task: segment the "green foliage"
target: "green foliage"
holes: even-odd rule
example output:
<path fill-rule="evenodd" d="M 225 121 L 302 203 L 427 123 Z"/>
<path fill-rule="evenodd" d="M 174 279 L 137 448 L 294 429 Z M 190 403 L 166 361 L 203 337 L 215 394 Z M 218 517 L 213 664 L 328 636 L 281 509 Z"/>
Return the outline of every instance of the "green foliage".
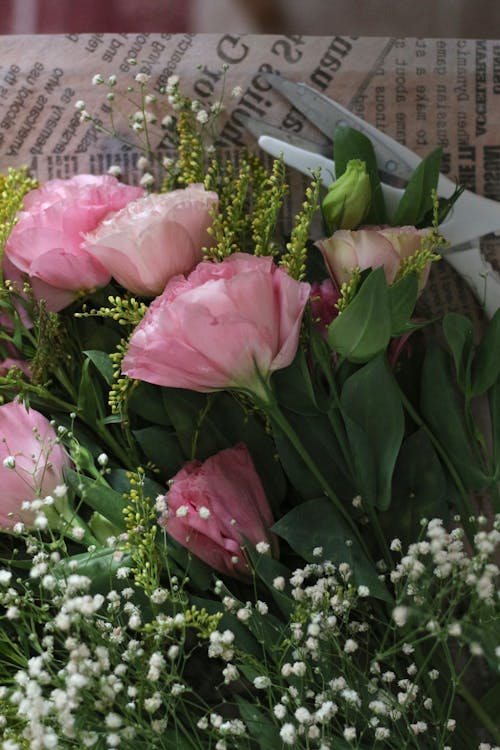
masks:
<path fill-rule="evenodd" d="M 328 337 L 331 347 L 342 356 L 354 362 L 366 362 L 386 349 L 391 335 L 391 318 L 387 288 L 383 269 L 381 268 L 370 273 L 363 282 L 358 292 L 352 301 L 347 307 L 330 325 L 328 331 Z"/>
<path fill-rule="evenodd" d="M 340 399 L 341 409 L 353 458 L 354 471 L 359 482 L 358 489 L 364 500 L 371 505 L 375 505 L 381 510 L 387 510 L 391 503 L 391 480 L 403 437 L 405 424 L 403 409 L 397 387 L 384 357 L 379 355 L 348 378 L 343 387 Z"/>

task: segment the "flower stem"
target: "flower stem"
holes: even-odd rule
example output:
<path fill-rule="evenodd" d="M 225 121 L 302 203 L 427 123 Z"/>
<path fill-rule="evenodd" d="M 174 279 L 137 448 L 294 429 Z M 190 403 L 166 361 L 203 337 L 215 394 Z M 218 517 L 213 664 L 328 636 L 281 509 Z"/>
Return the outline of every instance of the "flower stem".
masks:
<path fill-rule="evenodd" d="M 500 744 L 500 731 L 495 723 L 478 701 L 470 692 L 463 682 L 460 682 L 457 687 L 458 694 L 465 700 L 472 712 L 482 725 L 490 733 L 497 744 Z"/>

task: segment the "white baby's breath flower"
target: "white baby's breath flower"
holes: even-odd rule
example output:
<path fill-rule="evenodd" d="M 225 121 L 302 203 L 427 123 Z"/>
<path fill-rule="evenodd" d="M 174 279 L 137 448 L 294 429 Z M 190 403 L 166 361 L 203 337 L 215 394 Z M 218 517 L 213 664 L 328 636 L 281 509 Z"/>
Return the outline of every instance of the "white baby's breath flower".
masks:
<path fill-rule="evenodd" d="M 254 687 L 259 690 L 267 689 L 271 684 L 271 679 L 267 676 L 258 676 L 254 678 L 253 683 Z"/>
<path fill-rule="evenodd" d="M 0 570 L 0 585 L 5 586 L 9 585 L 10 582 L 12 578 L 12 572 L 5 569 L 1 569 L 3 570 Z"/>
<path fill-rule="evenodd" d="M 407 621 L 409 612 L 407 607 L 403 605 L 398 605 L 400 606 L 395 607 L 392 613 L 392 617 L 394 621 L 398 627 L 404 627 Z"/>
<path fill-rule="evenodd" d="M 104 80 L 101 74 L 97 74 L 93 76 L 92 81 L 92 85 L 100 85 L 104 83 Z"/>
<path fill-rule="evenodd" d="M 143 187 L 150 187 L 154 184 L 155 180 L 154 176 L 150 173 L 149 172 L 145 172 L 142 176 L 140 180 L 140 185 Z"/>
<path fill-rule="evenodd" d="M 291 746 L 295 744 L 296 734 L 296 728 L 292 723 L 288 722 L 281 727 L 280 732 L 280 737 L 283 743 Z"/>

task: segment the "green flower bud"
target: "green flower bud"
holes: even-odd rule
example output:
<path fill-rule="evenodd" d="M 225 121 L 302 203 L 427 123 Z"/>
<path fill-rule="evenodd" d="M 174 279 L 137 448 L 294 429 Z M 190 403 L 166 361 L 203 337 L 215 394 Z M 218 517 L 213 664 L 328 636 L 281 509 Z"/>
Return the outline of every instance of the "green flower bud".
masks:
<path fill-rule="evenodd" d="M 331 184 L 322 204 L 322 211 L 328 230 L 332 233 L 338 229 L 356 229 L 362 222 L 369 210 L 372 194 L 370 180 L 364 160 L 354 159 L 349 161 L 343 174 Z"/>

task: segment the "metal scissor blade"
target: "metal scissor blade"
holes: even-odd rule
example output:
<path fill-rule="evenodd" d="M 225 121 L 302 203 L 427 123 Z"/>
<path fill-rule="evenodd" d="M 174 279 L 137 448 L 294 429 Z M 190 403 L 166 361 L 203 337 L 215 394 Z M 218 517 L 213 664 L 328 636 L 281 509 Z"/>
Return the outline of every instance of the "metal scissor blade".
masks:
<path fill-rule="evenodd" d="M 369 136 L 374 146 L 378 166 L 381 172 L 394 176 L 403 181 L 407 182 L 422 159 L 416 154 L 400 144 L 351 112 L 341 105 L 315 90 L 306 84 L 290 81 L 277 74 L 266 73 L 264 77 L 277 90 L 316 127 L 328 137 L 333 140 L 336 127 L 349 125 Z"/>
<path fill-rule="evenodd" d="M 239 113 L 238 118 L 249 132 L 258 140 L 262 136 L 269 136 L 312 153 L 332 158 L 332 142 L 325 140 L 321 142 L 299 136 L 294 133 L 285 130 L 264 120 L 256 119 L 247 114 Z"/>

